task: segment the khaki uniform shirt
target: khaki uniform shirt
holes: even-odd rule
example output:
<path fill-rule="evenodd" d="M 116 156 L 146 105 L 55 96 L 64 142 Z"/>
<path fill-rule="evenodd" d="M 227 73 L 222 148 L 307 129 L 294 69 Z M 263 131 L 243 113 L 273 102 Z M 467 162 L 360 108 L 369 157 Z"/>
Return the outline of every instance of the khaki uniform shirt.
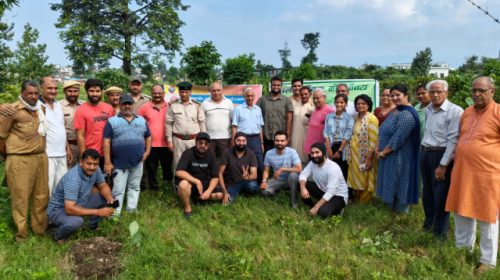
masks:
<path fill-rule="evenodd" d="M 38 112 L 33 112 L 25 108 L 25 106 L 19 101 L 12 104 L 16 111 L 15 113 L 10 116 L 6 116 L 0 115 L 0 138 L 4 139 L 6 144 L 6 155 L 20 155 L 44 153 L 46 148 L 45 137 L 41 136 L 38 132 L 39 123 Z"/>
<path fill-rule="evenodd" d="M 188 104 L 184 105 L 180 99 L 169 105 L 166 117 L 166 134 L 168 142 L 172 142 L 173 133 L 185 135 L 191 135 L 196 134 L 200 132 L 206 132 L 206 119 L 205 114 L 200 104 L 194 100 L 190 100 Z"/>
<path fill-rule="evenodd" d="M 60 101 L 60 102 L 64 116 L 64 124 L 66 131 L 67 136 L 67 140 L 77 140 L 77 137 L 76 132 L 74 128 L 74 116 L 76 111 L 79 106 L 83 104 L 83 102 L 79 100 L 78 100 L 76 104 L 71 104 L 65 99 L 64 99 Z"/>
<path fill-rule="evenodd" d="M 137 101 L 132 105 L 132 109 L 135 115 L 136 114 L 137 114 L 139 108 L 144 104 L 150 101 L 151 101 L 151 97 L 143 94 L 141 94 L 141 95 Z"/>

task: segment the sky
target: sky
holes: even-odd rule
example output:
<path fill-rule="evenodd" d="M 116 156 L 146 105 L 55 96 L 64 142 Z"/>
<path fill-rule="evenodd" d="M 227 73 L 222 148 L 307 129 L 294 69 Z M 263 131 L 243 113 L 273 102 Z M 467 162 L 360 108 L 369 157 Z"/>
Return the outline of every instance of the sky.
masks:
<path fill-rule="evenodd" d="M 351 66 L 358 67 L 366 63 L 387 66 L 393 63 L 410 63 L 417 52 L 429 46 L 432 50 L 434 63 L 447 63 L 452 67 L 458 67 L 469 57 L 473 55 L 492 57 L 500 57 L 500 24 L 495 22 L 466 0 L 312 0 L 306 1 L 290 0 L 185 0 L 183 2 L 191 7 L 185 12 L 180 12 L 180 17 L 185 23 L 181 30 L 184 41 L 184 50 L 205 40 L 212 41 L 224 60 L 246 53 L 254 53 L 256 58 L 266 64 L 271 64 L 277 67 L 282 66 L 278 51 L 287 42 L 291 51 L 290 62 L 296 67 L 306 52 L 300 42 L 305 33 L 320 32 L 320 44 L 317 50 L 318 64 Z M 57 30 L 54 25 L 58 17 L 57 13 L 50 10 L 49 4 L 57 0 L 21 0 L 20 5 L 7 12 L 3 20 L 15 24 L 15 42 L 20 38 L 25 24 L 29 23 L 40 31 L 39 42 L 47 44 L 47 53 L 50 63 L 66 65 L 71 65 Z M 473 0 L 496 18 L 500 18 L 500 0 Z M 119 61 L 112 61 L 112 67 L 120 67 Z M 178 66 L 180 54 L 172 64 Z M 11 47 L 15 48 L 14 42 Z"/>

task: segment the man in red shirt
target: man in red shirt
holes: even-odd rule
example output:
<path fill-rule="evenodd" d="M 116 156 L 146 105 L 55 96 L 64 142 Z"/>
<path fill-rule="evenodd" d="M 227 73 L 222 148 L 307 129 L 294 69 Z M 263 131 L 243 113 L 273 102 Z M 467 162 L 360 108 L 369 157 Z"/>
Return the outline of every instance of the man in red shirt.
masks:
<path fill-rule="evenodd" d="M 166 113 L 168 109 L 168 104 L 164 101 L 165 94 L 163 85 L 159 84 L 152 85 L 151 92 L 152 100 L 142 105 L 138 111 L 138 115 L 142 116 L 146 121 L 149 128 L 150 128 L 152 139 L 152 146 L 150 154 L 146 161 L 145 167 L 146 167 L 149 185 L 150 189 L 155 190 L 159 190 L 157 175 L 158 167 L 160 163 L 162 168 L 163 182 L 171 182 L 173 178 L 172 166 L 173 154 L 167 147 L 166 131 L 165 129 Z"/>
<path fill-rule="evenodd" d="M 99 80 L 91 78 L 86 81 L 85 85 L 85 89 L 87 93 L 88 101 L 78 107 L 75 113 L 74 120 L 74 126 L 77 133 L 77 138 L 79 153 L 80 157 L 86 149 L 93 149 L 97 150 L 101 158 L 100 164 L 104 162 L 103 155 L 103 135 L 104 127 L 108 119 L 115 115 L 115 112 L 112 106 L 101 101 L 102 97 L 103 83 Z"/>

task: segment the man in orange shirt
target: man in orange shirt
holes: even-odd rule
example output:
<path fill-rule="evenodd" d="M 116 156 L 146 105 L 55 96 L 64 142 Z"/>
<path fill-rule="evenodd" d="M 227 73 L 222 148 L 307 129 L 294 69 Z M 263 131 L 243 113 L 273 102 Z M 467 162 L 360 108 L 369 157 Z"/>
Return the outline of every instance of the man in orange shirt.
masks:
<path fill-rule="evenodd" d="M 472 82 L 472 97 L 475 105 L 466 109 L 461 117 L 458 143 L 456 147 L 455 164 L 451 177 L 451 184 L 446 205 L 446 210 L 454 213 L 456 246 L 473 250 L 476 236 L 476 220 L 479 220 L 480 228 L 480 245 L 481 257 L 476 272 L 482 272 L 495 267 L 497 259 L 499 227 L 498 218 L 500 207 L 500 181 L 497 176 L 500 172 L 500 162 L 498 158 L 500 147 L 500 105 L 492 99 L 495 93 L 494 80 L 488 77 L 479 77 Z"/>

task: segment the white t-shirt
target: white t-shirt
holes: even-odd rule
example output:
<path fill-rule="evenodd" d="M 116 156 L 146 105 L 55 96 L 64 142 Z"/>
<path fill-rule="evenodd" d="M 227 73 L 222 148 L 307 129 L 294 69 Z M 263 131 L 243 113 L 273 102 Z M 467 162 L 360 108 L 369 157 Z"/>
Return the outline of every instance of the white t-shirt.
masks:
<path fill-rule="evenodd" d="M 210 98 L 205 99 L 201 105 L 205 113 L 206 119 L 206 123 L 207 133 L 210 135 L 211 139 L 231 139 L 231 126 L 232 114 L 234 106 L 231 100 L 227 98 L 223 97 L 220 103 L 215 102 Z"/>
<path fill-rule="evenodd" d="M 324 164 L 321 166 L 310 161 L 303 171 L 299 174 L 299 181 L 306 181 L 308 177 L 312 174 L 313 181 L 315 182 L 319 189 L 326 193 L 322 196 L 327 202 L 334 196 L 339 196 L 343 197 L 346 205 L 348 201 L 348 188 L 339 165 L 329 159 L 326 159 Z"/>
<path fill-rule="evenodd" d="M 42 103 L 45 108 L 45 115 L 47 123 L 46 149 L 47 157 L 61 157 L 66 156 L 66 132 L 64 124 L 64 114 L 61 106 L 58 101 L 54 101 L 53 105 L 53 109 L 46 105 Z"/>

